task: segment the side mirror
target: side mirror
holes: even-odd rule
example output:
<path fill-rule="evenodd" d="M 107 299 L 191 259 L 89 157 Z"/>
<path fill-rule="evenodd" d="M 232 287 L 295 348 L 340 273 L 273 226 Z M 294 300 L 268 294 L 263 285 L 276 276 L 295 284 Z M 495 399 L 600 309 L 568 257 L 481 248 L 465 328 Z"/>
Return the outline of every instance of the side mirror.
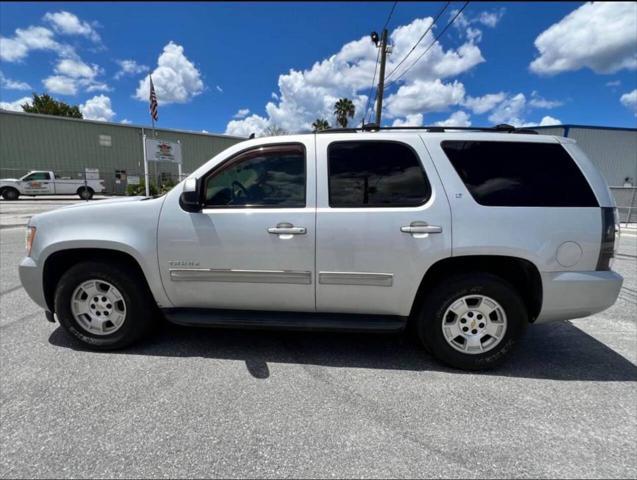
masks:
<path fill-rule="evenodd" d="M 199 196 L 198 185 L 197 179 L 193 178 L 188 178 L 184 183 L 183 190 L 180 196 L 179 203 L 181 208 L 185 211 L 193 213 L 201 211 L 201 205 L 199 200 Z"/>

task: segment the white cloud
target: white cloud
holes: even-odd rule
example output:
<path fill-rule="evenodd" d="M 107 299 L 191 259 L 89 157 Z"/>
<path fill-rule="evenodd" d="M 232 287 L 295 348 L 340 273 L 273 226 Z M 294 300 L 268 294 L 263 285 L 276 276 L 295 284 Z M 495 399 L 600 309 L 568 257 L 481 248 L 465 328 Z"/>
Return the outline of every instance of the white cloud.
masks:
<path fill-rule="evenodd" d="M 0 88 L 10 90 L 30 90 L 31 86 L 27 83 L 10 79 L 4 75 L 1 71 L 0 74 Z"/>
<path fill-rule="evenodd" d="M 437 126 L 451 127 L 455 126 L 460 127 L 466 127 L 471 126 L 470 115 L 463 111 L 456 111 L 450 115 L 450 117 L 445 120 L 437 122 L 436 123 Z"/>
<path fill-rule="evenodd" d="M 497 104 L 501 102 L 506 98 L 506 94 L 503 92 L 498 92 L 500 93 L 489 94 L 479 97 L 473 97 L 469 96 L 463 101 L 462 105 L 472 110 L 473 113 L 478 114 L 482 114 L 493 109 Z"/>
<path fill-rule="evenodd" d="M 250 109 L 246 108 L 241 108 L 243 109 L 239 109 L 235 115 L 232 117 L 235 119 L 240 119 L 244 118 L 248 115 L 250 114 Z"/>
<path fill-rule="evenodd" d="M 457 81 L 452 83 L 444 84 L 438 79 L 431 81 L 425 81 L 417 80 L 410 84 L 400 87 L 396 93 L 388 97 L 386 101 L 387 111 L 387 116 L 391 118 L 425 111 L 428 112 L 433 112 L 446 110 L 451 105 L 456 105 L 461 103 L 465 95 L 465 90 L 463 84 Z"/>
<path fill-rule="evenodd" d="M 558 100 L 548 100 L 540 96 L 536 90 L 531 93 L 531 98 L 529 101 L 529 105 L 532 107 L 537 108 L 550 109 L 558 107 L 564 104 L 563 102 Z"/>
<path fill-rule="evenodd" d="M 497 25 L 505 13 L 505 9 L 501 8 L 500 10 L 493 12 L 481 12 L 478 18 L 478 22 L 488 27 L 493 28 Z"/>
<path fill-rule="evenodd" d="M 551 108 L 563 104 L 560 102 L 547 100 L 540 97 L 538 93 L 534 91 L 531 95 L 531 99 L 527 101 L 527 97 L 522 93 L 508 96 L 494 108 L 488 119 L 495 124 L 508 124 L 517 127 L 524 127 L 542 125 L 550 125 L 559 124 L 560 120 L 550 116 L 544 116 L 540 122 L 530 122 L 525 119 L 531 110 L 538 108 Z"/>
<path fill-rule="evenodd" d="M 397 118 L 393 121 L 392 126 L 396 127 L 407 126 L 422 126 L 424 117 L 420 112 L 416 114 L 412 114 L 408 115 L 403 119 Z"/>
<path fill-rule="evenodd" d="M 587 67 L 597 73 L 613 73 L 623 69 L 637 69 L 637 2 L 597 2 L 584 4 L 540 34 L 535 41 L 535 45 L 539 52 L 539 56 L 529 64 L 531 71 L 540 74 L 552 75 L 567 71 L 572 71 Z"/>
<path fill-rule="evenodd" d="M 219 93 L 223 93 L 225 91 L 218 85 L 216 85 L 215 89 L 216 87 L 216 89 Z"/>
<path fill-rule="evenodd" d="M 152 72 L 153 82 L 159 104 L 178 103 L 185 103 L 203 92 L 204 86 L 200 72 L 192 62 L 185 56 L 183 47 L 170 41 L 164 48 L 158 59 L 158 67 Z M 149 75 L 139 82 L 139 86 L 134 97 L 142 101 L 148 101 L 149 93 Z"/>
<path fill-rule="evenodd" d="M 351 99 L 356 108 L 356 115 L 348 124 L 359 125 L 362 119 L 376 63 L 377 50 L 366 35 L 347 43 L 336 53 L 315 63 L 307 70 L 292 70 L 279 76 L 278 83 L 279 91 L 272 94 L 272 99 L 265 105 L 265 115 L 251 115 L 242 120 L 230 120 L 225 133 L 239 135 L 260 134 L 269 126 L 275 126 L 289 132 L 311 130 L 311 123 L 317 118 L 324 118 L 334 125 L 333 105 L 338 99 L 344 97 Z M 457 81 L 451 82 L 443 80 L 466 72 L 484 61 L 480 49 L 470 41 L 455 48 L 444 49 L 437 41 L 426 54 L 398 81 L 399 91 L 386 94 L 385 113 L 387 118 L 404 118 L 408 115 L 425 114 L 429 111 L 441 111 L 460 103 L 464 96 L 464 85 Z M 414 20 L 409 24 L 398 27 L 391 34 L 392 54 L 388 57 L 387 70 L 388 76 L 434 20 L 429 17 Z M 433 41 L 434 34 L 429 32 L 403 65 L 389 79 L 389 83 L 417 59 Z M 395 87 L 388 87 L 388 92 L 392 92 Z"/>
<path fill-rule="evenodd" d="M 92 79 L 101 72 L 97 65 L 90 66 L 88 65 L 78 58 L 79 59 L 61 59 L 55 67 L 55 72 L 58 74 L 73 78 L 83 78 Z"/>
<path fill-rule="evenodd" d="M 451 10 L 449 14 L 451 20 L 456 17 L 456 19 L 453 25 L 456 29 L 465 31 L 467 39 L 472 43 L 476 43 L 482 41 L 482 30 L 474 26 L 476 25 L 480 25 L 493 28 L 497 25 L 505 13 L 505 9 L 501 8 L 500 10 L 490 12 L 484 11 L 474 16 L 469 16 L 464 13 L 460 13 L 457 17 L 458 9 Z"/>
<path fill-rule="evenodd" d="M 621 85 L 621 81 L 619 80 L 615 80 L 611 81 L 607 81 L 605 85 L 609 87 L 617 87 Z"/>
<path fill-rule="evenodd" d="M 633 90 L 624 94 L 620 97 L 620 102 L 627 108 L 633 111 L 633 112 L 637 117 L 637 89 Z"/>
<path fill-rule="evenodd" d="M 95 30 L 88 22 L 82 21 L 75 15 L 66 11 L 61 11 L 54 13 L 47 12 L 43 18 L 51 24 L 57 33 L 69 35 L 81 35 L 97 43 L 101 41 L 99 34 Z"/>
<path fill-rule="evenodd" d="M 89 86 L 86 86 L 86 91 L 90 93 L 93 92 L 105 92 L 112 91 L 112 88 L 107 85 L 106 83 L 100 82 L 92 82 L 88 83 L 84 81 L 80 81 L 80 83 L 83 87 L 85 83 Z"/>
<path fill-rule="evenodd" d="M 541 119 L 540 124 L 540 126 L 542 126 L 561 125 L 562 122 L 558 119 L 550 116 L 545 116 Z"/>
<path fill-rule="evenodd" d="M 111 102 L 110 98 L 104 95 L 99 95 L 89 99 L 85 103 L 80 105 L 80 110 L 85 119 L 101 121 L 110 121 L 114 118 L 115 114 L 111 107 Z"/>
<path fill-rule="evenodd" d="M 68 95 L 75 95 L 81 88 L 88 92 L 105 91 L 110 91 L 110 87 L 103 82 L 97 81 L 95 77 L 102 73 L 102 69 L 96 65 L 89 66 L 78 57 L 73 59 L 60 59 L 55 68 L 55 75 L 50 76 L 43 80 L 46 89 L 53 93 Z"/>
<path fill-rule="evenodd" d="M 133 123 L 129 120 L 125 118 L 120 121 L 121 124 L 130 124 Z"/>
<path fill-rule="evenodd" d="M 69 95 L 73 95 L 77 94 L 77 85 L 75 79 L 64 76 L 53 75 L 44 79 L 43 83 L 46 89 L 49 93 L 58 94 Z"/>
<path fill-rule="evenodd" d="M 50 30 L 46 28 L 37 26 L 30 26 L 25 29 L 16 29 L 15 34 L 12 38 L 4 37 L 0 37 L 0 60 L 7 62 L 18 62 L 26 58 L 31 50 L 47 50 L 54 51 L 59 55 L 65 57 L 71 57 L 75 55 L 73 48 L 68 45 L 61 44 L 54 40 L 54 33 Z"/>
<path fill-rule="evenodd" d="M 490 121 L 496 124 L 506 123 L 515 126 L 520 126 L 525 123 L 522 117 L 526 107 L 526 98 L 524 94 L 520 93 L 508 98 L 503 101 L 493 110 L 492 114 L 488 117 Z"/>
<path fill-rule="evenodd" d="M 0 101 L 0 109 L 2 109 L 10 111 L 23 112 L 21 105 L 26 104 L 32 105 L 32 97 L 24 97 L 19 99 L 12 102 L 6 102 Z"/>
<path fill-rule="evenodd" d="M 258 115 L 254 114 L 241 120 L 231 120 L 227 125 L 225 134 L 243 137 L 247 137 L 253 133 L 256 135 L 260 135 L 265 131 L 269 124 L 268 120 Z"/>
<path fill-rule="evenodd" d="M 134 60 L 130 59 L 123 60 L 117 60 L 116 63 L 120 66 L 120 70 L 115 74 L 114 78 L 117 80 L 124 76 L 131 75 L 131 76 L 143 73 L 149 71 L 149 67 L 145 65 L 139 64 Z"/>
<path fill-rule="evenodd" d="M 21 60 L 28 55 L 29 48 L 21 42 L 14 38 L 0 37 L 0 60 L 8 62 L 16 62 Z"/>

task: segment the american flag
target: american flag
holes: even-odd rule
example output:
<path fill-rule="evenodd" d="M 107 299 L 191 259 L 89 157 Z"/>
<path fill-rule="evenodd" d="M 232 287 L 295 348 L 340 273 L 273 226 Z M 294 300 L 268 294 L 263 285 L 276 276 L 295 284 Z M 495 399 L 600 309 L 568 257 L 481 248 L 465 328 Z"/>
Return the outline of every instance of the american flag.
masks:
<path fill-rule="evenodd" d="M 157 99 L 152 79 L 150 76 L 150 113 L 153 120 L 156 121 L 158 120 L 158 106 Z"/>

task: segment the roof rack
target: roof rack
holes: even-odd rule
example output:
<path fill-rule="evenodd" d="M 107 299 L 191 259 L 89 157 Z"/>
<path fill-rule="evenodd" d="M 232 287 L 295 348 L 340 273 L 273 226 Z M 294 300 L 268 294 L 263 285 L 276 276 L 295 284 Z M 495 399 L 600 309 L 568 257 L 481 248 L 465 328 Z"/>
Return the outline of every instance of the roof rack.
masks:
<path fill-rule="evenodd" d="M 430 133 L 442 133 L 448 131 L 462 131 L 512 133 L 539 134 L 536 131 L 525 128 L 519 128 L 506 124 L 500 124 L 493 127 L 474 127 L 452 126 L 401 126 L 379 127 L 374 123 L 369 123 L 357 128 L 329 128 L 315 133 L 348 133 L 382 131 L 401 130 L 409 130 L 426 131 Z"/>

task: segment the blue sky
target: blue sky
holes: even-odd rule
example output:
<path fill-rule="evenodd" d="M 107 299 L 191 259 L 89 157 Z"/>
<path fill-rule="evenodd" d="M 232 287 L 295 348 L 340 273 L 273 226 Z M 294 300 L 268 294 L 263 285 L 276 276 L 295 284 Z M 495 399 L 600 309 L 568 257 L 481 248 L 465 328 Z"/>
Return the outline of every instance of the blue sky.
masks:
<path fill-rule="evenodd" d="M 359 122 L 366 103 L 377 51 L 367 39 L 370 31 L 381 29 L 394 2 L 308 3 L 0 3 L 1 92 L 4 109 L 33 92 L 51 91 L 54 97 L 82 106 L 86 118 L 149 124 L 145 77 L 152 71 L 160 103 L 160 127 L 245 135 L 275 125 L 289 131 L 306 128 L 314 117 L 324 117 L 334 124 L 330 110 L 334 99 L 345 95 L 356 101 Z M 474 3 L 470 3 L 456 22 L 419 63 L 385 93 L 385 124 L 431 124 L 435 123 L 485 125 L 504 122 L 522 125 L 552 122 L 635 127 L 637 95 L 637 7 L 633 3 L 604 6 L 579 3 Z M 388 26 L 394 46 L 387 72 L 407 53 L 446 2 L 398 2 Z M 433 29 L 434 36 L 444 27 L 463 2 L 452 2 Z M 402 66 L 407 67 L 433 39 L 430 32 Z"/>

